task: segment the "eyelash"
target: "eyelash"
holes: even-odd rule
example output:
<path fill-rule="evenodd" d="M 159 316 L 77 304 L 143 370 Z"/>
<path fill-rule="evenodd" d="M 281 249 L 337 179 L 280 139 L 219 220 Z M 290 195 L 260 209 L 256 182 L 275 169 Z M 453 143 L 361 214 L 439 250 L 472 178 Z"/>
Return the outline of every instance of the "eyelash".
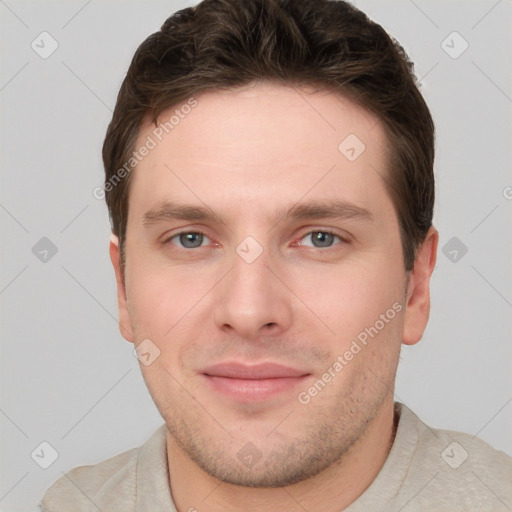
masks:
<path fill-rule="evenodd" d="M 341 243 L 349 243 L 349 241 L 340 235 L 329 229 L 313 229 L 303 234 L 299 240 L 301 240 L 310 235 L 314 233 L 321 233 L 334 236 L 338 238 Z M 178 237 L 183 234 L 197 234 L 202 235 L 207 238 L 210 238 L 204 232 L 200 231 L 193 231 L 183 230 L 172 235 L 166 238 L 162 241 L 162 245 L 166 245 L 170 243 L 174 239 Z M 181 249 L 190 251 L 205 248 L 201 246 L 194 248 L 184 248 L 176 246 L 177 249 Z M 326 248 L 307 246 L 313 249 L 318 249 L 322 250 L 333 249 L 334 246 L 324 247 Z"/>

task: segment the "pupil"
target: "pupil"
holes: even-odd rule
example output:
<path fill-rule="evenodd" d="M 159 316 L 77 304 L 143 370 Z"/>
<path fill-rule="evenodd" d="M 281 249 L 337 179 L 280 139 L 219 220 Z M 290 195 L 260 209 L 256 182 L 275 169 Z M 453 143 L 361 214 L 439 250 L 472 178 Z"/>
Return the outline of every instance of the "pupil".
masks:
<path fill-rule="evenodd" d="M 202 235 L 199 233 L 184 233 L 180 235 L 180 242 L 184 247 L 191 248 L 197 247 L 201 245 L 202 241 Z"/>
<path fill-rule="evenodd" d="M 330 245 L 331 244 L 333 235 L 329 233 L 320 232 L 316 232 L 314 235 L 314 243 L 317 242 L 320 244 L 316 246 L 322 247 L 326 247 Z"/>

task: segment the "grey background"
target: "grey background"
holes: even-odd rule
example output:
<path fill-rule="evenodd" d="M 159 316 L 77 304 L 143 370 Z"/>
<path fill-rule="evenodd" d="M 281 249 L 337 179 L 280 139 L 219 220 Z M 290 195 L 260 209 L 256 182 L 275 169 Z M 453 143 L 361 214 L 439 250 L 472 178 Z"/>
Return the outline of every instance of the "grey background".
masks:
<path fill-rule="evenodd" d="M 132 347 L 118 333 L 114 274 L 108 257 L 109 225 L 105 203 L 94 198 L 91 191 L 102 182 L 101 145 L 120 84 L 136 47 L 174 11 L 192 3 L 175 1 L 145 2 L 112 1 L 66 2 L 0 0 L 1 32 L 0 81 L 1 137 L 0 165 L 1 171 L 0 219 L 2 234 L 0 289 L 1 313 L 1 451 L 0 511 L 34 511 L 45 489 L 63 473 L 78 465 L 92 464 L 142 443 L 163 421 L 148 395 Z M 434 222 L 441 236 L 437 268 L 433 276 L 431 320 L 421 343 L 403 349 L 395 397 L 409 405 L 423 420 L 433 426 L 476 434 L 497 448 L 512 454 L 511 326 L 512 290 L 510 213 L 512 208 L 511 139 L 512 78 L 510 21 L 512 12 L 511 1 L 359 1 L 355 3 L 400 41 L 414 61 L 437 126 L 437 202 Z M 44 440 L 58 451 L 58 459 L 45 471 L 30 456 Z M 30 47 L 43 30 L 49 32 L 60 47 L 45 60 Z M 440 45 L 455 30 L 470 44 L 467 50 L 455 60 Z M 57 247 L 57 253 L 42 263 L 31 250 L 45 236 Z M 454 262 L 449 254 L 460 242 L 469 249 Z M 463 42 L 455 36 L 445 42 L 457 54 Z"/>

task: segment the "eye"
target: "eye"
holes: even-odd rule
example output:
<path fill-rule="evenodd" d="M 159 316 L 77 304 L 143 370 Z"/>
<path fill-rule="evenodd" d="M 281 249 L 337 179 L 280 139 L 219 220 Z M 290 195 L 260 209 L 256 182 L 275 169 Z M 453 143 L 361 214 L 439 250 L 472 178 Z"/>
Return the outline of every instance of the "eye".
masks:
<path fill-rule="evenodd" d="M 204 240 L 208 240 L 210 239 L 200 232 L 184 232 L 186 231 L 175 234 L 167 239 L 162 243 L 171 243 L 181 248 L 188 249 L 192 249 L 201 247 Z M 176 238 L 177 242 L 173 242 Z"/>
<path fill-rule="evenodd" d="M 177 233 L 169 237 L 162 242 L 164 244 L 170 243 L 183 249 L 196 249 L 208 244 L 211 240 L 202 232 L 184 231 L 183 232 Z M 314 230 L 305 234 L 300 240 L 299 245 L 316 248 L 328 248 L 334 245 L 337 239 L 340 242 L 346 242 L 342 237 L 328 230 Z M 309 239 L 310 243 L 302 242 Z"/>
<path fill-rule="evenodd" d="M 332 246 L 336 238 L 340 241 L 345 241 L 338 235 L 330 231 L 326 230 L 314 230 L 316 231 L 311 231 L 304 236 L 300 241 L 310 239 L 312 243 L 310 244 L 301 243 L 300 245 L 303 245 L 316 248 L 327 248 Z"/>

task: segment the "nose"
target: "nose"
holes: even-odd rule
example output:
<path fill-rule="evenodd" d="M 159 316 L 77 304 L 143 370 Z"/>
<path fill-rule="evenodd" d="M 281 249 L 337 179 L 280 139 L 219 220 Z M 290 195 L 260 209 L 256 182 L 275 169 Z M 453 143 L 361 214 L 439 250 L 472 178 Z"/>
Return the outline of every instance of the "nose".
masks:
<path fill-rule="evenodd" d="M 215 289 L 216 294 L 215 301 L 214 321 L 218 328 L 247 340 L 255 340 L 263 336 L 276 335 L 287 330 L 292 324 L 292 297 L 290 292 L 278 277 L 280 271 L 270 260 L 265 251 L 254 261 L 249 263 L 237 254 L 233 255 L 233 265 L 231 270 Z"/>

